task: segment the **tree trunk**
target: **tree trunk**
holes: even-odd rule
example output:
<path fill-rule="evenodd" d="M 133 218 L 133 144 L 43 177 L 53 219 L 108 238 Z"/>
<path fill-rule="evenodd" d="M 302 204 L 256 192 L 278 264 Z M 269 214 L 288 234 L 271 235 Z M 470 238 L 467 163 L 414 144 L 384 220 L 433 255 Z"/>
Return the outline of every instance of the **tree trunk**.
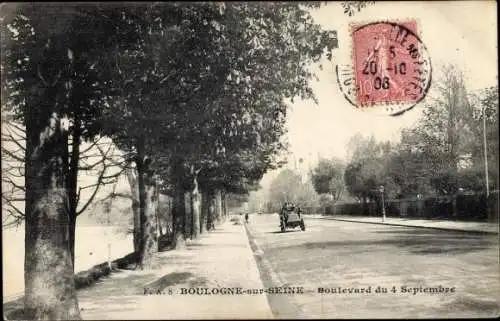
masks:
<path fill-rule="evenodd" d="M 157 196 L 157 202 L 156 206 L 157 206 L 155 213 L 157 228 L 157 234 L 158 238 L 162 236 L 163 235 L 163 231 L 161 221 L 160 215 L 161 215 L 159 208 L 159 196 L 160 196 L 158 187 L 156 184 L 155 190 L 156 188 Z"/>
<path fill-rule="evenodd" d="M 139 252 L 140 250 L 141 228 L 140 219 L 140 206 L 139 189 L 136 169 L 126 168 L 126 173 L 131 190 L 132 202 L 133 227 L 133 236 L 134 252 Z"/>
<path fill-rule="evenodd" d="M 156 183 L 156 176 L 149 172 L 146 172 L 145 183 L 146 196 L 145 213 L 144 218 L 141 222 L 141 230 L 144 231 L 143 235 L 141 252 L 143 253 L 142 260 L 142 265 L 147 268 L 151 267 L 153 255 L 158 252 L 158 222 L 157 218 L 158 202 L 158 195 Z"/>
<path fill-rule="evenodd" d="M 366 196 L 364 196 L 362 197 L 363 207 L 363 213 L 362 215 L 366 216 L 370 216 L 369 210 L 369 206 L 367 202 L 367 200 L 368 200 Z"/>
<path fill-rule="evenodd" d="M 197 174 L 195 174 L 193 180 L 194 189 L 191 191 L 192 217 L 192 239 L 194 239 L 198 238 L 199 234 L 201 233 L 200 226 L 200 201 L 201 203 Z"/>
<path fill-rule="evenodd" d="M 185 210 L 184 221 L 185 219 L 184 226 L 184 239 L 186 239 L 191 238 L 192 232 L 191 227 L 192 229 L 192 210 L 191 195 L 189 192 L 185 192 L 184 196 L 185 204 Z"/>
<path fill-rule="evenodd" d="M 202 198 L 201 207 L 200 230 L 200 233 L 203 233 L 209 229 L 207 229 L 208 223 L 208 218 L 210 210 L 209 208 L 210 206 L 210 201 L 208 193 L 205 189 L 202 189 L 201 194 L 201 200 Z"/>
<path fill-rule="evenodd" d="M 222 191 L 222 211 L 224 219 L 224 222 L 227 218 L 227 205 L 226 192 Z"/>
<path fill-rule="evenodd" d="M 76 227 L 76 219 L 77 221 L 76 208 L 74 213 L 73 208 L 70 208 L 68 228 L 69 228 L 69 238 L 70 254 L 71 254 L 73 274 L 76 272 L 74 272 L 75 262 L 75 247 Z"/>
<path fill-rule="evenodd" d="M 213 198 L 213 193 L 207 190 L 203 190 L 202 193 L 203 200 L 202 205 L 202 209 L 203 221 L 200 225 L 204 226 L 206 232 L 212 230 L 214 218 L 213 213 L 214 215 Z"/>
<path fill-rule="evenodd" d="M 336 213 L 336 203 L 338 199 L 338 194 L 334 191 L 332 192 L 331 192 L 333 204 L 332 205 L 332 211 L 331 215 L 335 215 Z"/>
<path fill-rule="evenodd" d="M 150 160 L 146 158 L 143 147 L 145 142 L 139 141 L 136 147 L 138 153 L 136 162 L 138 177 L 138 183 L 140 206 L 140 224 L 141 228 L 139 252 L 139 264 L 143 270 L 151 268 L 153 256 L 158 250 L 158 244 L 156 218 L 156 204 L 157 202 L 155 177 L 150 167 Z"/>
<path fill-rule="evenodd" d="M 173 246 L 175 249 L 179 249 L 185 246 L 184 233 L 185 199 L 184 200 L 185 195 L 183 190 L 180 186 L 176 186 L 174 193 L 173 200 Z"/>
<path fill-rule="evenodd" d="M 215 196 L 213 191 L 209 191 L 208 190 L 207 195 L 206 210 L 207 208 L 206 217 L 206 230 L 209 231 L 213 229 L 214 229 L 215 213 Z"/>
<path fill-rule="evenodd" d="M 166 234 L 172 235 L 171 234 L 173 233 L 173 197 L 169 196 L 168 199 L 168 210 L 166 220 L 167 221 L 166 228 Z"/>
<path fill-rule="evenodd" d="M 215 218 L 215 222 L 218 224 L 220 224 L 222 220 L 222 194 L 221 190 L 217 189 L 214 194 L 214 202 Z"/>
<path fill-rule="evenodd" d="M 178 159 L 179 160 L 174 161 L 173 168 L 172 172 L 174 181 L 173 210 L 173 248 L 179 249 L 185 246 L 184 231 L 185 217 L 186 213 L 185 202 L 185 192 L 183 187 L 183 183 L 182 179 L 183 175 L 183 165 L 182 160 Z"/>
<path fill-rule="evenodd" d="M 70 236 L 68 177 L 68 138 L 67 131 L 63 127 L 59 116 L 51 111 L 57 103 L 46 99 L 41 105 L 28 111 L 26 122 L 26 142 L 25 185 L 26 189 L 25 218 L 25 261 L 24 265 L 25 295 L 24 300 L 27 319 L 48 320 L 70 320 L 81 319 L 79 311 L 75 288 L 70 240 Z"/>
<path fill-rule="evenodd" d="M 68 178 L 68 183 L 69 203 L 70 207 L 69 212 L 69 228 L 70 248 L 72 260 L 73 269 L 75 264 L 75 242 L 76 224 L 78 200 L 77 188 L 78 178 L 78 171 L 80 152 L 80 140 L 81 136 L 80 123 L 79 118 L 75 116 L 73 128 L 72 133 L 72 146 L 70 158 Z"/>
<path fill-rule="evenodd" d="M 195 231 L 194 207 L 194 202 L 192 192 L 189 192 L 188 194 L 190 210 L 189 212 L 191 216 L 190 224 L 189 231 L 190 229 L 190 234 L 189 236 L 192 241 L 194 238 Z M 196 231 L 199 232 L 199 231 L 200 230 Z"/>

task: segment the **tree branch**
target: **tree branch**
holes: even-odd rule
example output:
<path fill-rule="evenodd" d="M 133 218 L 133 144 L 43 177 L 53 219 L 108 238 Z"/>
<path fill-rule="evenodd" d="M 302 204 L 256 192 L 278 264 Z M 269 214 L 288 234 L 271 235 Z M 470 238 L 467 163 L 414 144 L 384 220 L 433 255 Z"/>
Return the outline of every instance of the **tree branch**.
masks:
<path fill-rule="evenodd" d="M 113 197 L 119 197 L 128 199 L 132 199 L 132 196 L 127 194 L 119 193 L 113 193 Z"/>
<path fill-rule="evenodd" d="M 79 166 L 78 169 L 81 170 L 88 171 L 93 169 L 97 166 L 104 163 L 105 162 L 105 158 L 103 158 L 92 164 L 84 166 Z"/>
<path fill-rule="evenodd" d="M 102 138 L 103 137 L 99 137 L 98 139 L 93 141 L 91 145 L 86 149 L 80 152 L 82 153 L 79 154 L 84 154 L 90 151 L 95 145 L 99 143 L 99 142 Z"/>
<path fill-rule="evenodd" d="M 13 204 L 14 201 L 22 201 L 25 199 L 11 199 L 7 198 L 4 194 L 2 194 L 2 198 L 5 202 L 6 206 L 5 205 L 1 206 L 8 211 L 10 216 L 17 218 L 24 218 L 25 216 L 26 215 Z"/>
<path fill-rule="evenodd" d="M 49 86 L 47 81 L 44 78 L 41 73 L 40 69 L 40 65 L 38 63 L 37 68 L 37 75 L 38 77 L 42 82 L 45 86 Z"/>
<path fill-rule="evenodd" d="M 4 148 L 2 148 L 1 151 L 11 157 L 17 161 L 25 163 L 24 162 L 24 158 L 16 155 L 12 152 L 11 152 L 8 150 Z"/>
<path fill-rule="evenodd" d="M 25 176 L 23 172 L 24 168 L 25 167 L 20 166 L 18 167 L 14 167 L 11 169 L 17 169 L 19 172 L 19 174 L 15 174 L 11 172 L 8 174 L 14 177 L 20 178 L 24 178 L 24 176 Z"/>
<path fill-rule="evenodd" d="M 103 180 L 106 180 L 113 179 L 117 178 L 122 175 L 122 173 L 126 170 L 122 169 L 120 171 L 114 174 L 103 176 Z"/>
<path fill-rule="evenodd" d="M 19 125 L 18 125 L 14 122 L 13 121 L 9 121 L 8 124 L 8 126 L 12 126 L 13 127 L 17 130 L 25 134 L 26 132 L 26 130 Z"/>
<path fill-rule="evenodd" d="M 26 139 L 22 136 L 20 135 L 17 135 L 21 138 L 19 139 L 15 137 L 14 138 L 15 133 L 13 133 L 13 131 L 7 127 L 6 128 L 7 132 L 8 130 L 9 135 L 7 136 L 10 138 L 5 140 L 15 143 L 21 150 L 25 151 L 25 147 L 18 142 Z"/>
<path fill-rule="evenodd" d="M 99 151 L 102 157 L 98 164 L 103 164 L 103 168 L 99 175 L 98 180 L 97 178 L 97 183 L 91 185 L 80 187 L 77 196 L 78 200 L 80 200 L 81 192 L 83 189 L 95 187 L 95 188 L 90 197 L 80 210 L 77 210 L 76 214 L 77 216 L 84 212 L 88 207 L 94 200 L 101 186 L 111 184 L 117 182 L 117 178 L 122 174 L 125 169 L 123 168 L 117 173 L 110 175 L 105 175 L 107 171 L 110 167 L 114 167 L 113 163 L 110 165 L 106 163 L 108 153 L 112 150 L 113 145 L 109 143 L 107 151 L 102 150 L 98 144 L 96 147 Z"/>
<path fill-rule="evenodd" d="M 85 188 L 89 188 L 95 186 L 95 188 L 91 196 L 83 206 L 81 209 L 76 211 L 76 216 L 77 216 L 84 212 L 93 201 L 98 191 L 102 184 L 101 179 L 104 173 L 104 169 L 101 173 L 100 177 L 98 179 L 98 183 L 88 186 L 80 188 L 79 189 L 78 195 L 78 199 L 80 199 L 80 192 Z"/>

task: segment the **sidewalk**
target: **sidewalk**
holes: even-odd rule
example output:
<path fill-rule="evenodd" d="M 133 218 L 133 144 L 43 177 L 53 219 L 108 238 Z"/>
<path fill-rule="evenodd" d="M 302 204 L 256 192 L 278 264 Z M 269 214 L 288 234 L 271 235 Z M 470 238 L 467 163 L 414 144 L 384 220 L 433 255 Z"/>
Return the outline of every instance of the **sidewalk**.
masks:
<path fill-rule="evenodd" d="M 198 240 L 190 242 L 185 249 L 159 253 L 154 269 L 146 271 L 134 270 L 122 270 L 94 285 L 77 292 L 81 313 L 83 320 L 96 319 L 209 319 L 253 319 L 274 318 L 265 294 L 217 295 L 198 295 L 180 294 L 183 289 L 207 288 L 209 293 L 214 289 L 237 287 L 245 289 L 262 289 L 263 285 L 243 225 L 235 225 L 228 220 L 213 231 L 202 234 Z M 155 294 L 144 294 L 150 291 Z"/>
<path fill-rule="evenodd" d="M 389 225 L 402 226 L 417 227 L 437 229 L 480 233 L 495 234 L 499 233 L 499 223 L 475 222 L 456 221 L 448 220 L 430 220 L 411 218 L 406 218 L 386 217 L 384 221 L 382 221 L 382 217 L 364 217 L 341 215 L 334 215 L 332 216 L 328 216 L 314 217 L 316 218 L 334 220 L 353 222 L 364 223 Z"/>

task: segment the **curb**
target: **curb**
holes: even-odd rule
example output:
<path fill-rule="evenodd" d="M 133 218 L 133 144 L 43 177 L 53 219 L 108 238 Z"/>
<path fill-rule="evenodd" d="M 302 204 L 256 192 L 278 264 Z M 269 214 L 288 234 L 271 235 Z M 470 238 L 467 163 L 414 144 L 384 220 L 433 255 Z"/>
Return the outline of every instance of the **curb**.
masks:
<path fill-rule="evenodd" d="M 447 231 L 453 231 L 467 233 L 478 234 L 482 234 L 499 235 L 498 231 L 489 231 L 471 230 L 455 228 L 448 228 L 428 226 L 416 225 L 410 225 L 394 223 L 380 222 L 370 222 L 354 220 L 334 218 L 320 217 L 322 218 L 315 218 L 318 219 L 333 220 L 349 222 L 358 223 L 372 224 L 381 225 L 389 225 L 403 227 L 407 227 L 422 228 L 438 230 Z"/>
<path fill-rule="evenodd" d="M 263 257 L 264 252 L 263 251 L 257 243 L 254 238 L 246 224 L 244 226 L 251 250 L 255 260 L 258 266 L 257 256 L 258 257 L 264 267 L 267 271 L 270 276 L 273 283 L 278 284 L 283 284 L 282 280 L 279 277 L 274 271 L 270 263 L 267 259 Z"/>
<path fill-rule="evenodd" d="M 245 223 L 244 227 L 254 259 L 256 263 L 264 287 L 277 287 L 282 286 L 285 284 L 276 272 L 275 272 L 270 263 L 263 255 L 264 253 L 255 240 L 255 238 L 250 231 L 250 230 Z M 268 305 L 275 319 L 302 319 L 306 318 L 304 313 L 300 307 L 296 304 L 292 304 L 293 297 L 286 298 L 281 296 L 272 297 L 271 295 L 266 294 Z M 278 311 L 275 307 L 276 304 L 282 308 L 285 307 L 286 312 Z M 265 277 L 266 274 L 269 277 Z"/>
<path fill-rule="evenodd" d="M 259 266 L 259 262 L 257 258 L 258 257 L 260 258 L 262 263 L 264 263 L 266 269 L 268 269 L 267 265 L 265 264 L 263 256 L 263 252 L 252 237 L 250 232 L 247 227 L 247 225 L 243 222 L 243 229 L 247 237 L 248 243 L 255 265 L 257 269 L 262 286 L 266 287 L 265 283 L 263 279 L 261 271 Z M 268 295 L 266 295 L 267 308 L 270 314 L 275 318 L 275 315 L 271 306 Z M 276 275 L 271 271 L 274 283 L 274 278 Z M 269 262 L 266 263 L 269 264 Z"/>

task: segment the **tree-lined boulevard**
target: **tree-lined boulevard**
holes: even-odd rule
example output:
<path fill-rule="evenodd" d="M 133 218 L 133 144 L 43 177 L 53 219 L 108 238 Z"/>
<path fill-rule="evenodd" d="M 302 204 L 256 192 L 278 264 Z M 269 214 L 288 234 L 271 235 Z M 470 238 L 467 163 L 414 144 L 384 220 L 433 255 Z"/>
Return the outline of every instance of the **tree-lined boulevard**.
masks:
<path fill-rule="evenodd" d="M 325 56 L 331 59 L 331 51 L 336 45 L 336 34 L 314 23 L 308 9 L 319 7 L 321 3 L 213 3 L 148 3 L 142 4 L 60 3 L 6 4 L 2 10 L 2 118 L 24 134 L 16 137 L 10 132 L 7 138 L 18 147 L 14 150 L 2 152 L 18 165 L 7 168 L 7 174 L 24 178 L 24 184 L 16 184 L 9 176 L 7 182 L 22 192 L 22 198 L 2 197 L 3 204 L 12 214 L 8 223 L 25 221 L 25 311 L 28 319 L 80 319 L 80 313 L 75 293 L 74 268 L 75 231 L 79 195 L 78 177 L 82 144 L 107 136 L 120 150 L 123 158 L 115 165 L 127 171 L 132 192 L 134 217 L 134 248 L 140 269 L 148 269 L 158 248 L 157 200 L 160 191 L 170 195 L 173 219 L 171 245 L 180 248 L 186 238 L 195 238 L 205 229 L 211 229 L 225 214 L 224 198 L 227 193 L 244 194 L 256 187 L 263 174 L 277 165 L 279 153 L 285 146 L 282 137 L 285 131 L 286 102 L 295 98 L 315 99 L 309 81 L 314 77 L 307 67 Z M 187 220 L 185 196 L 189 192 L 191 220 Z M 99 183 L 112 177 L 103 173 Z M 25 209 L 19 208 L 19 200 L 25 204 Z M 187 234 L 186 221 L 192 225 Z"/>
<path fill-rule="evenodd" d="M 498 222 L 498 85 L 469 92 L 461 66 L 453 64 L 437 65 L 433 90 L 420 106 L 423 115 L 415 125 L 402 131 L 399 143 L 382 141 L 355 133 L 346 147 L 348 158 L 321 158 L 304 173 L 290 168 L 287 119 L 296 101 L 319 103 L 313 84 L 325 64 L 334 66 L 339 40 L 336 32 L 315 21 L 315 14 L 330 4 L 323 2 L 149 2 L 141 3 L 54 3 L 5 3 L 0 6 L 2 97 L 2 226 L 6 273 L 9 298 L 4 298 L 4 319 L 56 320 L 148 318 L 178 318 L 193 312 L 193 317 L 263 318 L 334 317 L 484 316 L 499 315 L 498 236 L 366 224 L 335 220 L 338 215 L 458 219 Z M 304 214 L 307 230 L 279 232 L 277 212 L 288 200 L 297 204 Z M 347 19 L 377 4 L 372 1 L 349 1 L 340 3 L 340 16 Z M 223 289 L 235 297 L 223 299 L 202 294 Z M 265 189 L 261 184 L 270 172 L 278 174 Z M 380 295 L 394 286 L 398 293 Z M 203 288 L 201 296 L 193 289 Z"/>

